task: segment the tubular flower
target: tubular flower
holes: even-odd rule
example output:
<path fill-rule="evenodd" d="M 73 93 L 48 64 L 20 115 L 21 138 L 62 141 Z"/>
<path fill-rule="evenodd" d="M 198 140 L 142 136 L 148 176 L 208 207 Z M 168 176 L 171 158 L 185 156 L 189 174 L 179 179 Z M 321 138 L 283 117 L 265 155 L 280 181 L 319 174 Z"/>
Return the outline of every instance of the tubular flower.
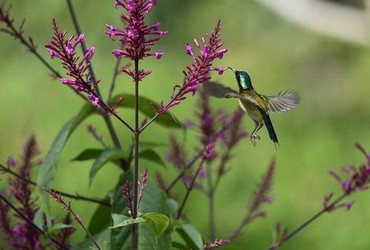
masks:
<path fill-rule="evenodd" d="M 172 99 L 165 107 L 163 104 L 157 112 L 160 114 L 165 112 L 172 107 L 178 105 L 182 100 L 186 99 L 186 95 L 189 93 L 195 94 L 200 84 L 211 79 L 209 73 L 212 71 L 217 71 L 220 75 L 227 69 L 225 68 L 212 67 L 212 62 L 216 59 L 221 59 L 227 51 L 227 49 L 222 47 L 223 44 L 221 38 L 221 22 L 219 20 L 211 34 L 207 34 L 205 39 L 203 36 L 200 43 L 198 40 L 194 39 L 195 48 L 199 51 L 197 56 L 190 44 L 186 44 L 185 48 L 186 54 L 192 58 L 192 63 L 187 66 L 185 71 L 183 71 L 184 77 L 182 85 L 174 85 L 174 94 L 172 95 Z"/>
<path fill-rule="evenodd" d="M 125 25 L 123 29 L 107 24 L 106 26 L 108 30 L 106 33 L 112 39 L 118 37 L 122 45 L 120 49 L 116 49 L 112 52 L 118 59 L 124 57 L 136 61 L 140 60 L 146 57 L 154 57 L 159 59 L 163 56 L 164 52 L 152 52 L 150 48 L 168 32 L 159 30 L 160 23 L 156 23 L 147 27 L 144 21 L 146 15 L 150 12 L 157 1 L 155 0 L 115 0 L 115 5 L 124 8 L 127 12 L 127 14 L 121 14 L 120 17 Z M 140 72 L 126 68 L 122 71 L 129 75 L 137 82 L 142 80 L 146 76 L 152 72 L 146 71 L 141 70 Z"/>

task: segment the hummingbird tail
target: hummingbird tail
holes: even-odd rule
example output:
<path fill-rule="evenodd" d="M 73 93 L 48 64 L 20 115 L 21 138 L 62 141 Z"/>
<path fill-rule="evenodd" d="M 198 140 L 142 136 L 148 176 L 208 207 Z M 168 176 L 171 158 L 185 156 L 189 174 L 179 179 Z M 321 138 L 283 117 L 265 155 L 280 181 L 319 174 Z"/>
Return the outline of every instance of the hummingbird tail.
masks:
<path fill-rule="evenodd" d="M 264 122 L 269 134 L 270 138 L 274 143 L 278 143 L 278 139 L 274 129 L 271 121 L 269 115 L 265 114 L 263 117 Z"/>

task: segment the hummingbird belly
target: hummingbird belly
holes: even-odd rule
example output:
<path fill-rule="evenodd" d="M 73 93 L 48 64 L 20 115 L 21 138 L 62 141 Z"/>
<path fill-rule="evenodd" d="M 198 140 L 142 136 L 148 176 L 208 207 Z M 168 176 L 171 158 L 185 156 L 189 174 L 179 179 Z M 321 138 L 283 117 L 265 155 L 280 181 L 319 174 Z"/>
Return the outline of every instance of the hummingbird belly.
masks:
<path fill-rule="evenodd" d="M 241 101 L 239 98 L 239 104 L 242 110 L 247 113 L 249 117 L 255 121 L 257 123 L 262 123 L 263 119 L 262 113 L 261 112 L 258 106 L 257 106 L 253 103 L 245 101 Z"/>

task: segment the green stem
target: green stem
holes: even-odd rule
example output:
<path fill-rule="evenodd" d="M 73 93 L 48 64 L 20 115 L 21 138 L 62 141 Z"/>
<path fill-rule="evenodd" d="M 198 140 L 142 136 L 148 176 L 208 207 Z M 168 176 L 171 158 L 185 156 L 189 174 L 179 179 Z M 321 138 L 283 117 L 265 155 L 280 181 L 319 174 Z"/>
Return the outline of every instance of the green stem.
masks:
<path fill-rule="evenodd" d="M 275 244 L 269 247 L 268 250 L 272 250 L 277 248 L 284 244 L 287 241 L 297 234 L 302 230 L 309 225 L 314 221 L 320 217 L 320 216 L 329 211 L 333 208 L 343 199 L 349 195 L 345 193 L 343 193 L 343 194 L 330 204 L 329 206 L 325 207 L 302 224 L 284 237 L 278 244 Z"/>
<path fill-rule="evenodd" d="M 323 214 L 328 211 L 332 208 L 343 199 L 348 195 L 345 193 L 343 193 L 343 194 L 330 204 L 328 207 L 324 208 L 316 214 L 313 216 L 300 226 L 294 230 L 285 237 L 284 238 L 283 242 L 287 241 L 288 240 L 299 232 Z"/>
<path fill-rule="evenodd" d="M 102 112 L 102 115 L 111 136 L 113 142 L 116 148 L 118 148 L 122 149 L 122 148 L 115 130 L 111 121 L 108 115 L 104 112 Z M 77 34 L 81 34 L 82 33 L 75 13 L 71 0 L 66 0 L 67 4 L 71 17 L 73 23 Z M 97 84 L 96 78 L 94 73 L 92 65 L 88 59 L 87 61 L 89 65 L 89 70 L 92 80 L 94 84 L 94 88 L 98 96 L 102 101 L 102 96 L 99 88 Z M 123 170 L 127 170 L 128 168 L 124 162 L 125 161 L 121 161 L 120 163 L 121 167 Z M 84 54 L 85 54 L 87 50 L 84 42 L 82 42 L 81 45 L 83 53 Z M 125 122 L 123 123 L 127 126 L 128 124 Z M 121 121 L 122 123 L 122 119 L 118 119 Z M 118 118 L 116 114 L 115 116 Z"/>
<path fill-rule="evenodd" d="M 215 211 L 215 199 L 214 193 L 215 195 L 215 190 L 214 186 L 212 173 L 211 164 L 208 164 L 207 169 L 207 178 L 208 190 L 207 194 L 209 203 L 209 225 L 210 241 L 213 242 L 216 238 Z"/>
<path fill-rule="evenodd" d="M 139 139 L 140 135 L 139 120 L 139 81 L 135 80 L 135 116 L 134 139 L 134 204 L 132 214 L 132 218 L 136 218 L 138 214 L 138 190 L 139 168 Z M 131 239 L 131 250 L 137 249 L 138 235 L 138 224 L 134 223 L 132 226 Z M 135 75 L 138 76 L 139 72 L 139 60 L 135 58 Z"/>
<path fill-rule="evenodd" d="M 188 199 L 193 188 L 195 184 L 196 178 L 197 178 L 199 174 L 201 169 L 204 162 L 204 158 L 202 158 L 200 163 L 199 164 L 198 168 L 194 176 L 193 177 L 189 186 L 187 189 L 185 196 L 183 199 L 183 200 L 178 211 L 177 218 L 178 220 L 182 214 L 183 210 Z"/>

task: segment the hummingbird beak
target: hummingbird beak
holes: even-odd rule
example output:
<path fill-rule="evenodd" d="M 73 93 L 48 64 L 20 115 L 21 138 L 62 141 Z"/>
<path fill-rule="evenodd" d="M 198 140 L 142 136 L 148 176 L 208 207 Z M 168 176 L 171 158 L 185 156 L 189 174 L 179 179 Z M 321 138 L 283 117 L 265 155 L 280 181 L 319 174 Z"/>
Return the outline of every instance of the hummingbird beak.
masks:
<path fill-rule="evenodd" d="M 227 68 L 231 70 L 235 73 L 236 71 L 234 68 L 230 67 Z"/>

